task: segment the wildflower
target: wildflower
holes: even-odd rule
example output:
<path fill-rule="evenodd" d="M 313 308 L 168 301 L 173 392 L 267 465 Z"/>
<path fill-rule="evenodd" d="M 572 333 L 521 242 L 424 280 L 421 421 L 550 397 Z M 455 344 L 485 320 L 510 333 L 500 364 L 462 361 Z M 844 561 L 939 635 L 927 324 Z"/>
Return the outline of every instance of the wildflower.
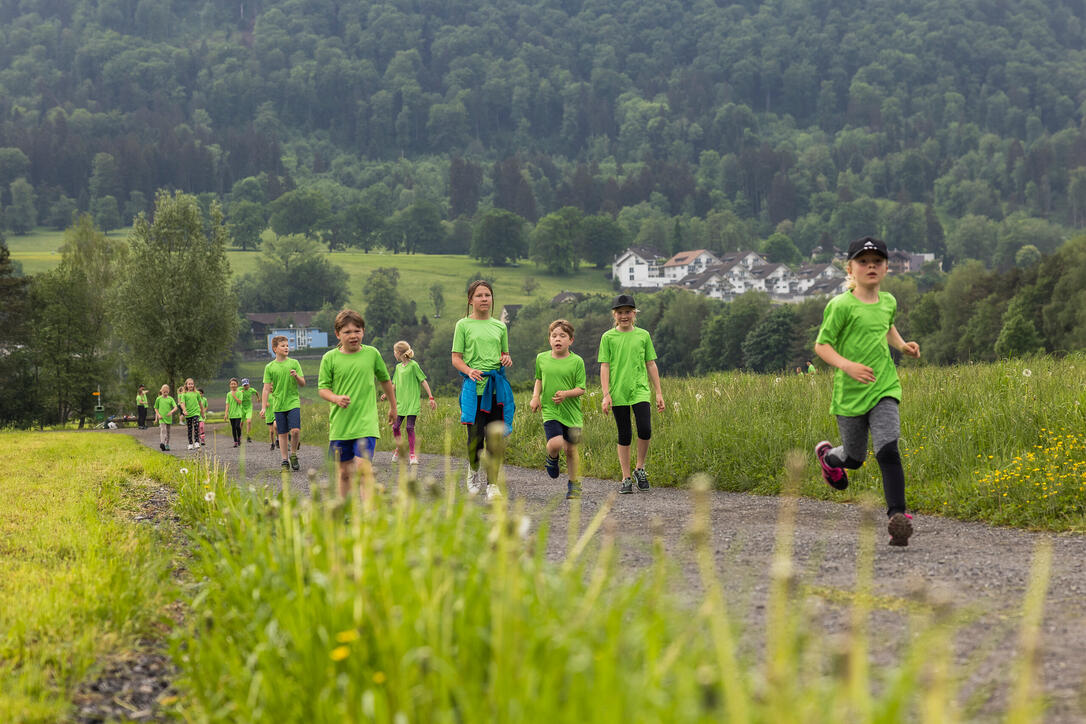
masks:
<path fill-rule="evenodd" d="M 330 653 L 330 657 L 332 660 L 337 662 L 342 661 L 348 657 L 350 653 L 350 647 L 342 645 L 333 649 Z"/>
<path fill-rule="evenodd" d="M 1032 373 L 1030 369 L 1027 368 L 1023 370 L 1023 376 L 1029 377 L 1033 374 Z"/>
<path fill-rule="evenodd" d="M 696 401 L 700 401 L 703 397 L 703 394 L 701 393 L 696 393 L 695 398 Z"/>
<path fill-rule="evenodd" d="M 774 383 L 776 384 L 781 382 L 781 378 L 779 377 L 775 377 L 774 379 Z"/>
<path fill-rule="evenodd" d="M 180 473 L 183 475 L 187 475 L 189 471 L 188 470 L 187 468 L 180 468 Z"/>
<path fill-rule="evenodd" d="M 380 685 L 384 683 L 387 679 L 386 675 L 382 671 L 378 671 L 373 673 L 372 679 L 374 683 Z"/>
<path fill-rule="evenodd" d="M 209 503 L 214 502 L 215 498 L 215 492 L 210 490 L 205 493 L 204 500 Z"/>
<path fill-rule="evenodd" d="M 527 539 L 530 529 L 531 522 L 529 516 L 523 515 L 518 519 L 517 532 L 521 539 Z"/>
<path fill-rule="evenodd" d="M 349 629 L 337 633 L 335 636 L 335 640 L 339 643 L 344 644 L 352 642 L 359 638 L 359 631 L 356 629 Z"/>

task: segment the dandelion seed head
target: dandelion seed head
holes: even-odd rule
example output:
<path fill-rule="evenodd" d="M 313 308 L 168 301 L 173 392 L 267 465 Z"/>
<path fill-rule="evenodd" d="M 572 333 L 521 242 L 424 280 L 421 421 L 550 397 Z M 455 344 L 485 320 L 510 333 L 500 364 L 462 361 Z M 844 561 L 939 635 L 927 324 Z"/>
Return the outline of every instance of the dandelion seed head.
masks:
<path fill-rule="evenodd" d="M 208 490 L 204 496 L 204 500 L 209 503 L 215 501 L 215 495 L 214 491 Z"/>

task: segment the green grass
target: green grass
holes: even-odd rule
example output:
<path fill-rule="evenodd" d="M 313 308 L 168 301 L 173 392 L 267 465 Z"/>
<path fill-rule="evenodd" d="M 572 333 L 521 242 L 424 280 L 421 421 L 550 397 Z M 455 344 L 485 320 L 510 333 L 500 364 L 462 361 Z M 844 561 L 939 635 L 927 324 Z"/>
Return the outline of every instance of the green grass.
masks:
<path fill-rule="evenodd" d="M 152 527 L 130 520 L 150 494 L 165 458 L 151 452 L 127 436 L 104 433 L 0 433 L 5 456 L 5 472 L 0 478 L 0 721 L 59 721 L 71 718 L 71 697 L 76 687 L 94 673 L 103 656 L 120 653 L 143 636 L 160 637 L 165 608 L 179 594 L 171 579 L 172 554 Z"/>
<path fill-rule="evenodd" d="M 958 688 L 968 678 L 952 657 L 958 618 L 927 602 L 873 597 L 870 571 L 875 538 L 874 515 L 864 516 L 857 588 L 832 596 L 810 589 L 789 573 L 796 498 L 783 498 L 769 596 L 765 609 L 765 646 L 740 646 L 742 612 L 734 610 L 715 567 L 706 479 L 694 485 L 695 515 L 689 534 L 701 580 L 691 600 L 675 593 L 689 591 L 657 540 L 654 565 L 640 575 L 621 568 L 614 540 L 602 523 L 610 504 L 582 528 L 576 503 L 562 563 L 545 560 L 547 522 L 532 536 L 522 512 L 503 498 L 487 509 L 459 497 L 456 477 L 421 492 L 404 478 L 393 492 L 377 495 L 369 478 L 365 502 L 309 498 L 237 486 L 209 468 L 177 472 L 182 516 L 193 527 L 193 612 L 173 648 L 182 674 L 176 715 L 194 721 L 596 721 L 942 721 L 971 714 Z M 1023 613 L 1023 650 L 1008 657 L 1016 693 L 1008 698 L 1007 721 L 1038 721 L 1042 714 L 1032 666 L 1049 560 L 1040 549 Z M 867 632 L 873 608 L 904 613 L 907 625 L 892 664 L 870 667 L 869 655 L 884 643 Z M 810 623 L 817 598 L 850 610 L 851 626 L 831 638 Z M 789 478 L 794 486 L 804 461 L 791 461 Z"/>
<path fill-rule="evenodd" d="M 1040 358 L 991 364 L 944 367 L 907 366 L 899 370 L 903 386 L 901 451 L 905 469 L 907 496 L 911 509 L 967 520 L 1058 531 L 1086 532 L 1086 394 L 1078 381 L 1086 378 L 1086 356 L 1076 355 L 1062 359 Z M 835 418 L 829 414 L 831 374 L 781 376 L 729 373 L 700 378 L 664 378 L 665 412 L 653 414 L 653 436 L 646 467 L 655 485 L 678 486 L 695 473 L 706 473 L 718 489 L 774 495 L 780 491 L 782 463 L 792 448 L 810 452 L 821 439 L 838 440 Z M 619 480 L 614 421 L 600 411 L 598 381 L 591 380 L 584 400 L 585 424 L 581 456 L 584 475 Z M 854 503 L 866 496 L 882 497 L 881 478 L 872 452 L 863 468 L 849 473 L 851 484 L 845 493 L 831 491 L 822 481 L 812 453 L 809 457 L 801 495 Z M 464 437 L 456 398 L 441 397 L 436 414 L 424 409 L 416 427 L 421 451 L 440 454 L 446 432 L 454 437 L 454 454 L 463 455 Z M 516 394 L 517 410 L 507 458 L 515 464 L 539 468 L 543 449 L 541 417 L 528 410 L 529 393 Z M 327 411 L 320 404 L 304 408 L 303 435 L 317 445 L 327 433 Z M 391 449 L 391 431 L 385 426 L 378 449 Z"/>

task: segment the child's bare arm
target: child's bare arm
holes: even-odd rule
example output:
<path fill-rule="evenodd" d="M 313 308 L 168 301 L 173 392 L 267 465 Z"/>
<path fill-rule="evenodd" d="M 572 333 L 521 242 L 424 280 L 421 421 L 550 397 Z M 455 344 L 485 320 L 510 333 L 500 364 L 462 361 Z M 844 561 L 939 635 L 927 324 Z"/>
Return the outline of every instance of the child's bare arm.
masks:
<path fill-rule="evenodd" d="M 390 380 L 386 380 L 381 382 L 384 393 L 390 402 L 390 406 L 388 418 L 389 424 L 394 424 L 398 416 L 397 405 L 394 386 Z"/>
<path fill-rule="evenodd" d="M 262 392 L 261 403 L 261 408 L 260 415 L 265 418 L 268 405 L 269 396 L 273 389 L 273 385 L 270 383 L 264 383 Z"/>
<path fill-rule="evenodd" d="M 829 365 L 839 368 L 852 378 L 862 383 L 867 384 L 875 381 L 873 370 L 868 366 L 848 360 L 841 355 L 828 343 L 816 343 L 814 349 L 816 354 Z"/>
<path fill-rule="evenodd" d="M 436 410 L 436 402 L 433 394 L 426 380 L 422 380 L 421 383 L 423 389 L 424 389 L 428 396 L 429 403 L 431 410 Z"/>
<path fill-rule="evenodd" d="M 604 413 L 610 412 L 612 405 L 612 401 L 609 389 L 610 377 L 609 363 L 600 363 L 600 376 L 602 392 L 601 408 Z"/>
<path fill-rule="evenodd" d="M 534 383 L 533 391 L 530 403 L 530 407 L 533 412 L 538 412 L 541 408 L 541 393 L 542 383 L 540 379 L 536 379 Z"/>
<path fill-rule="evenodd" d="M 662 412 L 665 408 L 664 397 L 663 399 L 660 377 L 655 360 L 646 361 L 646 367 L 649 379 L 653 386 L 655 391 L 657 410 Z"/>
<path fill-rule="evenodd" d="M 906 355 L 915 358 L 919 358 L 920 354 L 919 344 L 914 341 L 906 342 L 901 336 L 895 325 L 891 325 L 890 329 L 887 334 L 887 340 L 889 345 Z"/>

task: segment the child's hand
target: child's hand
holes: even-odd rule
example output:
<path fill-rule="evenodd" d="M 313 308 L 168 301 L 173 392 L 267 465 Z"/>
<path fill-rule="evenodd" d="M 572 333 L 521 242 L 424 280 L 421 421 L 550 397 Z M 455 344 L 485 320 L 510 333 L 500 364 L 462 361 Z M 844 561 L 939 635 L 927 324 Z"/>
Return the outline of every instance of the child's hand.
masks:
<path fill-rule="evenodd" d="M 265 416 L 265 410 L 263 409 L 262 408 L 259 412 L 260 417 L 263 419 Z"/>
<path fill-rule="evenodd" d="M 656 403 L 658 412 L 663 412 L 665 408 L 665 404 L 664 399 L 662 393 L 656 395 Z"/>
<path fill-rule="evenodd" d="M 350 397 L 347 395 L 341 395 L 336 397 L 335 402 L 336 405 L 342 408 L 347 408 L 350 402 Z"/>
<path fill-rule="evenodd" d="M 380 401 L 384 401 L 387 399 L 387 395 L 385 393 L 381 393 L 380 397 L 379 398 Z"/>
<path fill-rule="evenodd" d="M 610 412 L 612 407 L 612 399 L 610 393 L 605 393 L 603 397 L 601 402 L 601 406 L 602 412 L 606 414 Z"/>
<path fill-rule="evenodd" d="M 506 367 L 510 367 L 513 363 L 511 357 L 508 353 L 502 353 L 500 357 L 500 362 L 501 366 Z"/>
<path fill-rule="evenodd" d="M 876 381 L 872 368 L 862 364 L 854 362 L 847 363 L 840 368 L 849 376 L 859 382 L 865 384 L 869 384 Z"/>
<path fill-rule="evenodd" d="M 475 369 L 470 369 L 467 376 L 474 381 L 478 382 L 481 381 L 484 377 L 483 373 L 479 370 Z"/>
<path fill-rule="evenodd" d="M 429 404 L 431 411 L 436 411 L 436 402 L 434 398 L 430 396 L 429 400 Z"/>
<path fill-rule="evenodd" d="M 388 424 L 394 426 L 398 417 L 397 410 L 395 407 L 390 407 L 388 415 Z"/>
<path fill-rule="evenodd" d="M 563 390 L 558 390 L 552 398 L 552 402 L 556 404 L 560 404 L 566 399 L 568 392 Z"/>
<path fill-rule="evenodd" d="M 534 412 L 538 412 L 541 408 L 541 401 L 539 396 L 533 395 L 530 401 L 530 409 Z"/>
<path fill-rule="evenodd" d="M 920 351 L 918 343 L 914 341 L 906 342 L 900 351 L 904 354 L 911 357 L 916 358 L 920 358 Z"/>
<path fill-rule="evenodd" d="M 297 379 L 298 375 L 297 370 L 296 370 L 292 368 L 292 369 L 289 370 L 289 374 L 294 378 Z"/>

